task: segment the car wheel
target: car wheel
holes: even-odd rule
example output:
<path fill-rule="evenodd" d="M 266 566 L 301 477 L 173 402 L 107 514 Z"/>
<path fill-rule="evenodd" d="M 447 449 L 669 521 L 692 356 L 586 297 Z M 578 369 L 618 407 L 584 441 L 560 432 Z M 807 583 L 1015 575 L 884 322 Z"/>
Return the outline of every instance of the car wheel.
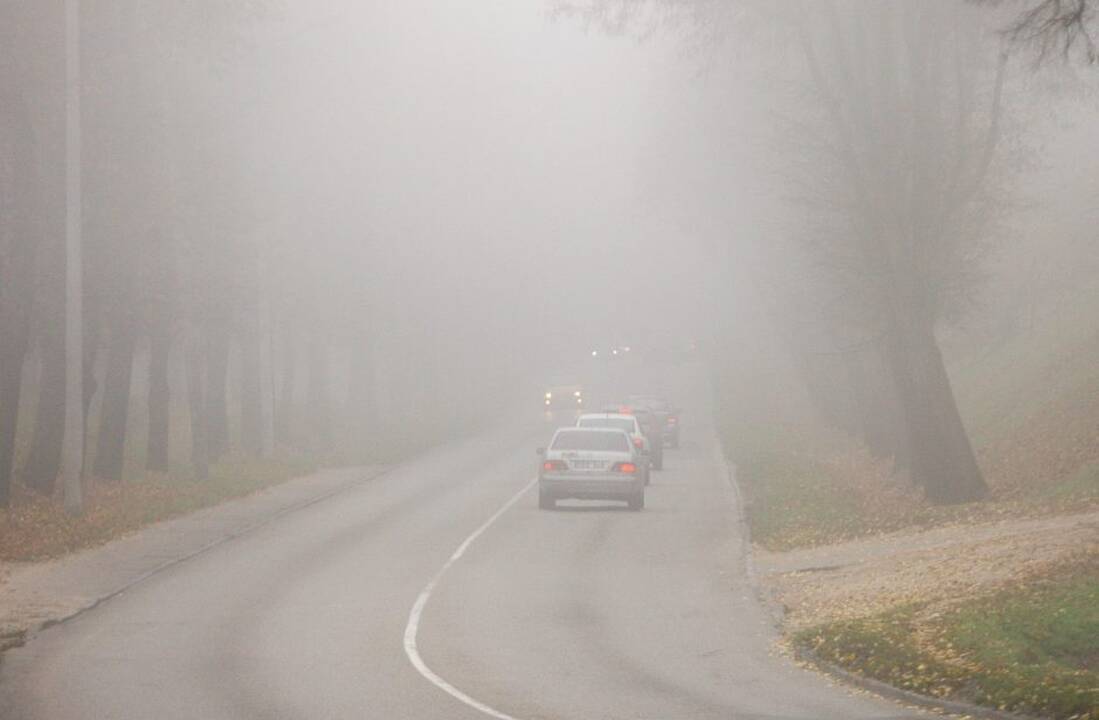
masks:
<path fill-rule="evenodd" d="M 644 507 L 644 492 L 642 491 L 637 493 L 628 499 L 628 508 L 632 511 L 641 511 Z"/>
<path fill-rule="evenodd" d="M 556 500 L 550 495 L 544 492 L 540 492 L 538 505 L 540 510 L 554 510 L 556 507 Z"/>

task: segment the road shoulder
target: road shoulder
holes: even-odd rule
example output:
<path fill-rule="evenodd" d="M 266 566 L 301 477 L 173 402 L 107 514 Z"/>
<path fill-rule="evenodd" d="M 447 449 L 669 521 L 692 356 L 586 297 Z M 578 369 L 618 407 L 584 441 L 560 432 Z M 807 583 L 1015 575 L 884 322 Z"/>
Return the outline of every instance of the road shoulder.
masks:
<path fill-rule="evenodd" d="M 0 563 L 0 651 L 22 644 L 39 630 L 78 615 L 160 571 L 264 525 L 287 513 L 310 505 L 382 474 L 387 469 L 379 465 L 323 470 L 221 504 L 148 526 L 136 532 L 103 545 L 52 560 L 32 563 Z"/>

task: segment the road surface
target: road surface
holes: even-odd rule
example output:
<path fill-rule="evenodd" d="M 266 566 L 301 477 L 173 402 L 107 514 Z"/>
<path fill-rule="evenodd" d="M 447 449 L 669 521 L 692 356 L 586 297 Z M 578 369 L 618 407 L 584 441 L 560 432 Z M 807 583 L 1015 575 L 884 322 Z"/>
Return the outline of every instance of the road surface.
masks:
<path fill-rule="evenodd" d="M 6 720 L 411 718 L 429 720 L 645 718 L 649 719 L 832 720 L 915 717 L 919 715 L 887 701 L 855 693 L 774 654 L 772 631 L 744 576 L 734 502 L 703 412 L 686 413 L 682 450 L 668 452 L 665 471 L 655 474 L 643 513 L 577 503 L 553 513 L 537 511 L 536 491 L 527 490 L 536 468 L 535 448 L 548 435 L 541 423 L 508 429 L 438 449 L 389 473 L 176 565 L 79 617 L 41 633 L 28 645 L 5 655 L 0 668 L 0 716 Z"/>

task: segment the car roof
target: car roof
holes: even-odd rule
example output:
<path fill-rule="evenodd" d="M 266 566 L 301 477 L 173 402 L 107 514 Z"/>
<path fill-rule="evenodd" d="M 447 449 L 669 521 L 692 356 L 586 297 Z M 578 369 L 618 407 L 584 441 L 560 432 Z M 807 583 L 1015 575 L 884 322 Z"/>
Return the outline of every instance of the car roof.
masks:
<path fill-rule="evenodd" d="M 593 432 L 616 433 L 628 434 L 626 431 L 619 428 L 601 427 L 587 427 L 569 426 L 559 428 L 555 431 L 555 435 L 566 432 Z"/>

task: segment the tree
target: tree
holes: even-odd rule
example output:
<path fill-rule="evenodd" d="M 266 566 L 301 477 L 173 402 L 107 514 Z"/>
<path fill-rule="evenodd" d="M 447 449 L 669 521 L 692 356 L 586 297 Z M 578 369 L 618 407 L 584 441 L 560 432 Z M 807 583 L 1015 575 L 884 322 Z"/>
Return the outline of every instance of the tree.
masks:
<path fill-rule="evenodd" d="M 1006 36 L 1012 45 L 1036 51 L 1039 62 L 1057 54 L 1066 60 L 1077 51 L 1087 63 L 1093 64 L 1099 62 L 1099 48 L 1096 43 L 1099 32 L 1099 5 L 1093 0 L 1022 0 L 1023 9 L 1009 21 L 1004 30 Z M 1012 10 L 1021 3 L 1002 0 L 977 0 L 987 5 L 1005 6 Z"/>
<path fill-rule="evenodd" d="M 801 231 L 799 243 L 817 277 L 816 303 L 836 309 L 828 323 L 878 349 L 898 405 L 898 444 L 913 481 L 936 503 L 961 502 L 979 498 L 987 491 L 956 403 L 935 333 L 940 322 L 963 311 L 979 266 L 989 208 L 986 196 L 1000 138 L 1005 57 L 989 47 L 972 12 L 950 2 L 892 3 L 816 1 L 778 5 L 757 3 L 756 10 L 801 55 L 803 74 L 815 112 L 799 107 L 796 182 L 815 196 L 812 218 Z M 742 22 L 745 6 L 702 0 L 597 0 L 560 6 L 615 28 L 657 12 L 713 35 L 715 25 Z"/>
<path fill-rule="evenodd" d="M 82 235 L 83 213 L 82 157 L 81 58 L 81 17 L 79 0 L 67 0 L 65 20 L 66 76 L 66 173 L 66 392 L 65 434 L 62 461 L 64 504 L 67 512 L 74 515 L 83 513 L 83 480 L 85 415 L 84 408 L 83 269 Z"/>

